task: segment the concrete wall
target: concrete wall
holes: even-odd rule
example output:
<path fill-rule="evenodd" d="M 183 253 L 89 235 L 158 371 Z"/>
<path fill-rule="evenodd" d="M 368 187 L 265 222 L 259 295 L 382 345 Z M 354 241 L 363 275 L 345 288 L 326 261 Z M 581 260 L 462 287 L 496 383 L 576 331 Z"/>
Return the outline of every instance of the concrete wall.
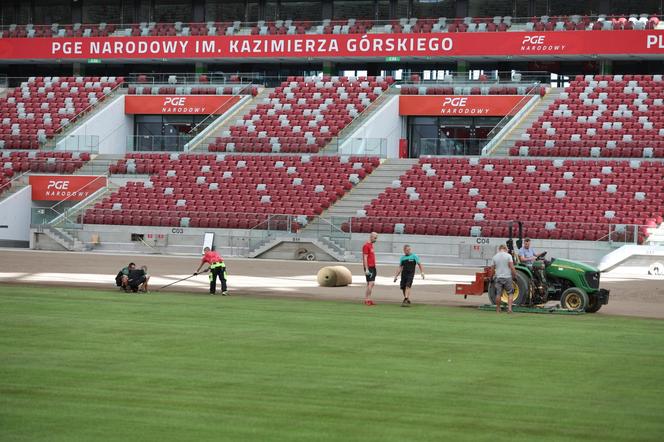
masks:
<path fill-rule="evenodd" d="M 405 244 L 411 245 L 414 252 L 422 258 L 423 263 L 482 267 L 489 264 L 499 245 L 505 243 L 505 238 L 448 237 L 442 236 L 409 235 L 391 234 L 382 234 L 374 246 L 378 262 L 396 264 L 402 253 L 402 249 Z M 613 250 L 609 242 L 589 241 L 543 240 L 533 239 L 533 248 L 539 253 L 547 250 L 547 258 L 563 258 L 582 262 L 596 266 L 604 256 Z M 352 234 L 349 249 L 356 257 L 361 256 L 361 248 L 368 238 L 368 234 L 358 234 Z"/>
<path fill-rule="evenodd" d="M 259 256 L 259 258 L 264 259 L 302 260 L 305 259 L 306 255 L 313 254 L 316 261 L 336 261 L 333 257 L 318 247 L 308 242 L 283 242 L 269 250 Z"/>
<path fill-rule="evenodd" d="M 399 114 L 399 95 L 394 95 L 387 100 L 374 114 L 351 134 L 348 142 L 342 144 L 341 149 L 341 154 L 356 154 L 365 152 L 350 152 L 352 139 L 386 139 L 387 158 L 398 158 L 399 150 L 399 141 L 401 137 L 402 129 L 402 118 Z"/>
<path fill-rule="evenodd" d="M 86 225 L 82 229 L 74 232 L 80 240 L 88 244 L 95 243 L 92 250 L 125 253 L 129 252 L 198 255 L 202 246 L 205 232 L 215 232 L 214 246 L 224 256 L 247 256 L 250 250 L 258 247 L 265 238 L 266 232 L 259 230 L 224 229 L 174 228 L 165 227 Z M 505 238 L 485 238 L 382 234 L 375 246 L 378 262 L 382 265 L 397 265 L 404 244 L 410 244 L 425 264 L 483 267 L 488 264 L 500 244 L 504 243 Z M 606 242 L 547 240 L 534 240 L 533 246 L 538 252 L 548 251 L 547 258 L 566 258 L 595 265 L 613 248 Z M 296 248 L 302 247 L 302 243 L 285 243 L 262 255 L 261 258 L 295 259 Z M 349 261 L 361 261 L 361 247 L 366 242 L 368 235 L 363 233 L 356 233 L 347 241 L 348 251 L 353 253 L 354 258 Z M 131 241 L 131 233 L 144 233 L 146 244 Z M 331 259 L 322 250 L 317 251 L 316 255 L 319 260 Z M 307 248 L 315 248 L 308 243 Z"/>
<path fill-rule="evenodd" d="M 0 245 L 14 247 L 28 247 L 30 239 L 30 227 L 32 200 L 31 197 L 31 185 L 26 187 L 0 201 L 0 226 L 8 226 L 6 227 L 0 227 Z"/>
<path fill-rule="evenodd" d="M 133 135 L 133 115 L 125 115 L 124 101 L 125 103 L 125 95 L 119 95 L 103 108 L 90 116 L 78 127 L 68 135 L 70 136 L 57 143 L 56 150 L 77 150 L 74 146 L 79 146 L 79 150 L 90 150 L 85 148 L 90 137 L 99 137 L 99 154 L 121 154 L 125 153 L 127 144 L 127 137 Z"/>

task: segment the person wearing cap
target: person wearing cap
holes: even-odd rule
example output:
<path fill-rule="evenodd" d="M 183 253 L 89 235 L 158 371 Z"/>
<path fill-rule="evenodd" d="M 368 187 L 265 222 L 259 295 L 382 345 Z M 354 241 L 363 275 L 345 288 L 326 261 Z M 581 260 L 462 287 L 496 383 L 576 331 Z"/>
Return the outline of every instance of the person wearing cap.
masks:
<path fill-rule="evenodd" d="M 222 296 L 228 296 L 226 276 L 226 267 L 223 259 L 216 251 L 212 251 L 209 247 L 205 247 L 203 256 L 200 264 L 194 275 L 197 275 L 204 264 L 208 263 L 210 272 L 209 278 L 210 284 L 210 295 L 216 295 L 216 281 L 218 277 L 221 283 Z"/>

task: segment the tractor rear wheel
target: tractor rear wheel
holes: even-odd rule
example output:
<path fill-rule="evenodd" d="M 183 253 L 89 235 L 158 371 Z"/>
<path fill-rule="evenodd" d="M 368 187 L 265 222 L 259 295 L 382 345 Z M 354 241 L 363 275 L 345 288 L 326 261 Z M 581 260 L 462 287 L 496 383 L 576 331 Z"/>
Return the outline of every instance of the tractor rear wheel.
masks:
<path fill-rule="evenodd" d="M 585 310 L 588 313 L 595 313 L 601 309 L 602 305 L 600 302 L 599 297 L 596 295 L 588 295 L 589 302 Z"/>
<path fill-rule="evenodd" d="M 528 301 L 530 292 L 530 279 L 521 272 L 517 271 L 517 277 L 516 281 L 513 281 L 514 290 L 513 299 L 513 305 L 520 305 L 524 304 Z M 494 306 L 496 303 L 496 291 L 494 282 L 492 281 L 489 286 L 488 293 L 489 300 Z M 500 297 L 500 302 L 506 304 L 508 303 L 508 296 L 504 289 Z"/>
<path fill-rule="evenodd" d="M 581 289 L 576 287 L 572 287 L 564 291 L 561 297 L 561 304 L 562 308 L 572 311 L 585 311 L 589 304 L 589 300 L 588 296 L 585 291 Z"/>

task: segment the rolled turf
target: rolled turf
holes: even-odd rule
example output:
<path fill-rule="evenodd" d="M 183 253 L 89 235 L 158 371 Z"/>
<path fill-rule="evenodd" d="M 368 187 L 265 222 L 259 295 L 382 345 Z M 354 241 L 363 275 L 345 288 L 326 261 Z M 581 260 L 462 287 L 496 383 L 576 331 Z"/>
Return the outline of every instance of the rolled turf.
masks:
<path fill-rule="evenodd" d="M 413 305 L 409 310 L 392 303 L 370 307 L 355 303 L 249 297 L 217 297 L 176 293 L 139 295 L 90 290 L 0 285 L 0 434 L 2 440 L 175 440 L 282 441 L 545 440 L 660 440 L 664 431 L 664 388 L 660 379 L 664 365 L 664 321 L 601 316 L 498 315 L 473 309 Z"/>

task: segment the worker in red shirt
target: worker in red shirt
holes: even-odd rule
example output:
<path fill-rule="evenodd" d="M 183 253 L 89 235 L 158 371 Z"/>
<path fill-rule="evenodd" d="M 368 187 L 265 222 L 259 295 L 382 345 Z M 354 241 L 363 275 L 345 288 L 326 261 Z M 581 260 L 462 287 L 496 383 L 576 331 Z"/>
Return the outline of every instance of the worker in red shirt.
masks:
<path fill-rule="evenodd" d="M 221 282 L 222 296 L 228 296 L 226 277 L 226 267 L 222 257 L 217 252 L 213 251 L 208 247 L 205 247 L 203 256 L 200 264 L 194 275 L 197 275 L 205 263 L 209 264 L 210 276 L 209 274 L 210 288 L 210 295 L 216 295 L 216 279 L 219 278 Z"/>
<path fill-rule="evenodd" d="M 376 266 L 376 259 L 374 249 L 374 243 L 376 242 L 378 235 L 375 231 L 370 234 L 369 240 L 364 245 L 362 249 L 363 261 L 363 265 L 367 283 L 365 294 L 364 304 L 370 306 L 376 305 L 371 299 L 372 291 L 374 286 L 377 273 Z"/>

